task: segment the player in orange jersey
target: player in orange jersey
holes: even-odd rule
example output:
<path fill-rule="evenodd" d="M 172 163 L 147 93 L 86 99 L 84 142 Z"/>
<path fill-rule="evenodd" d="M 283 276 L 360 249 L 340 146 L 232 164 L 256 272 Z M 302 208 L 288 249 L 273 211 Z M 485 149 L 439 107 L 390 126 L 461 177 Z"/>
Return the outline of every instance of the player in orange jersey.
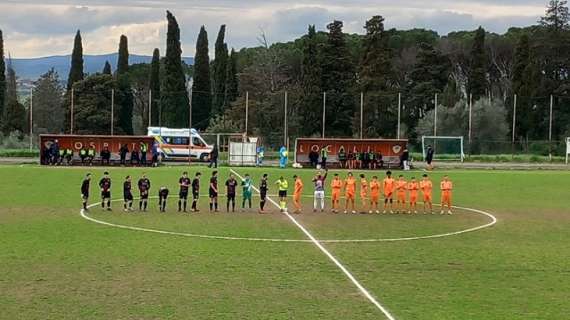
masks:
<path fill-rule="evenodd" d="M 338 212 L 340 201 L 341 190 L 343 185 L 342 181 L 337 173 L 335 173 L 333 178 L 331 182 L 331 188 L 332 208 L 332 212 L 334 213 L 338 213 Z"/>
<path fill-rule="evenodd" d="M 362 206 L 361 213 L 366 213 L 367 209 L 367 202 L 369 190 L 369 185 L 367 180 L 366 179 L 364 174 L 360 174 L 360 194 L 361 202 Z M 373 211 L 369 211 L 370 214 Z"/>
<path fill-rule="evenodd" d="M 375 213 L 380 213 L 378 209 L 378 205 L 380 194 L 380 190 L 381 186 L 379 181 L 378 180 L 377 176 L 373 176 L 372 180 L 370 182 L 370 209 L 369 213 L 372 213 L 372 210 L 375 210 Z"/>
<path fill-rule="evenodd" d="M 384 209 L 383 213 L 386 213 L 386 209 L 388 208 L 388 204 L 389 202 L 390 213 L 393 213 L 392 208 L 393 210 L 393 193 L 395 189 L 395 181 L 391 176 L 391 171 L 387 171 L 386 173 L 386 177 L 383 181 L 384 198 Z"/>
<path fill-rule="evenodd" d="M 348 213 L 349 203 L 351 208 L 353 214 L 356 213 L 355 208 L 355 200 L 356 184 L 356 180 L 353 176 L 352 172 L 349 172 L 347 177 L 344 182 L 345 194 L 345 208 L 344 213 Z"/>
<path fill-rule="evenodd" d="M 409 201 L 410 201 L 408 213 L 417 213 L 417 209 L 416 205 L 418 196 L 419 184 L 416 180 L 415 177 L 412 177 L 410 182 L 408 183 L 407 188 L 407 189 L 409 193 Z"/>
<path fill-rule="evenodd" d="M 447 206 L 447 213 L 451 215 L 452 214 L 451 207 L 451 201 L 453 185 L 452 183 L 449 179 L 447 175 L 446 174 L 440 184 L 441 192 L 441 214 L 444 214 L 445 206 Z"/>
<path fill-rule="evenodd" d="M 427 174 L 423 174 L 423 177 L 421 182 L 420 183 L 420 188 L 422 192 L 423 196 L 423 211 L 425 215 L 427 213 L 426 209 L 428 206 L 430 211 L 433 215 L 432 200 L 432 193 L 433 185 Z"/>
<path fill-rule="evenodd" d="M 295 182 L 294 188 L 293 201 L 295 209 L 294 213 L 298 214 L 301 213 L 301 201 L 300 203 L 302 191 L 304 186 L 302 181 L 301 178 L 294 174 L 293 178 Z"/>
<path fill-rule="evenodd" d="M 396 180 L 397 200 L 397 213 L 405 213 L 406 209 L 406 199 L 407 183 L 404 178 L 403 175 L 399 175 L 399 177 L 397 181 Z"/>

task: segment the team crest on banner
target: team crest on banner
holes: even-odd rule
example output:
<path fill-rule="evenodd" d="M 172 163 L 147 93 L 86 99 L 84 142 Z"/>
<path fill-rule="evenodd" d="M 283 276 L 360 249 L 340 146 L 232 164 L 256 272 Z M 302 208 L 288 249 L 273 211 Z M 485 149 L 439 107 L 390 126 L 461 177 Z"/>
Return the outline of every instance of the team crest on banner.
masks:
<path fill-rule="evenodd" d="M 401 150 L 401 146 L 399 145 L 395 145 L 392 147 L 392 151 L 396 154 L 398 154 Z"/>

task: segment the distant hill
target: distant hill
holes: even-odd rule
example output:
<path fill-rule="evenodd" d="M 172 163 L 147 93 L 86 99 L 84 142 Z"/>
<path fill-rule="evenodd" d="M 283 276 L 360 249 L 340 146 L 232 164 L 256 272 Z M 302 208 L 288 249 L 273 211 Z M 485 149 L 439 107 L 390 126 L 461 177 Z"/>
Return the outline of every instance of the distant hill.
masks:
<path fill-rule="evenodd" d="M 66 81 L 69 71 L 71 58 L 69 54 L 64 56 L 53 56 L 37 58 L 21 59 L 12 58 L 12 64 L 19 79 L 35 80 L 42 74 L 46 72 L 52 67 L 59 73 L 61 80 Z M 101 72 L 104 66 L 105 61 L 109 61 L 114 71 L 117 65 L 118 53 L 99 55 L 84 55 L 84 72 L 91 73 Z M 145 63 L 150 63 L 152 56 L 135 55 L 131 54 L 129 57 L 130 64 Z M 182 59 L 191 66 L 195 60 L 191 57 L 186 57 Z"/>

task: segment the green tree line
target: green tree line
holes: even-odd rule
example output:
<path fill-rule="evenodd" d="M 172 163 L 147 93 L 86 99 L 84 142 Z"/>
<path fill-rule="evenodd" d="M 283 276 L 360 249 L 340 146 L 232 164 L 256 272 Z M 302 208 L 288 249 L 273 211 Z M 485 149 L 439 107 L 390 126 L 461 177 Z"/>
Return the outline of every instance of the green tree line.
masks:
<path fill-rule="evenodd" d="M 58 75 L 51 70 L 36 82 L 38 112 L 45 112 L 34 126 L 38 131 L 109 134 L 111 123 L 111 91 L 114 91 L 113 128 L 116 134 L 145 134 L 147 126 L 188 127 L 191 120 L 193 127 L 213 132 L 244 131 L 246 96 L 249 109 L 248 134 L 263 137 L 270 144 L 281 143 L 283 133 L 285 93 L 287 93 L 289 134 L 293 136 L 321 136 L 324 106 L 326 137 L 397 137 L 397 116 L 401 118 L 400 135 L 415 141 L 426 132 L 437 98 L 438 106 L 450 121 L 438 125 L 438 133 L 466 135 L 464 113 L 471 101 L 474 112 L 491 114 L 478 117 L 477 128 L 483 136 L 506 140 L 511 138 L 514 97 L 517 96 L 517 125 L 514 135 L 518 141 L 543 140 L 548 139 L 550 98 L 552 94 L 555 117 L 552 132 L 555 140 L 570 135 L 570 17 L 566 0 L 551 0 L 538 24 L 522 28 L 511 28 L 503 34 L 489 32 L 480 27 L 476 30 L 452 32 L 442 36 L 431 30 L 420 29 L 402 30 L 384 28 L 387 17 L 376 15 L 365 22 L 362 34 L 344 33 L 342 21 L 331 21 L 323 32 L 310 25 L 305 35 L 289 42 L 269 44 L 265 33 L 258 36 L 259 46 L 230 51 L 225 39 L 227 30 L 225 24 L 219 28 L 211 59 L 207 29 L 202 25 L 197 37 L 194 66 L 183 64 L 179 25 L 174 15 L 167 10 L 167 43 L 164 58 L 155 48 L 151 64 L 128 65 L 128 40 L 126 36 L 119 38 L 119 61 L 114 73 L 107 62 L 99 74 L 86 75 L 83 70 L 83 50 L 80 30 L 76 34 L 67 85 L 61 88 Z M 26 130 L 26 105 L 14 98 L 16 76 L 10 66 L 4 66 L 2 36 L 0 31 L 0 111 L 3 132 Z M 73 129 L 70 120 L 72 98 L 74 109 Z"/>

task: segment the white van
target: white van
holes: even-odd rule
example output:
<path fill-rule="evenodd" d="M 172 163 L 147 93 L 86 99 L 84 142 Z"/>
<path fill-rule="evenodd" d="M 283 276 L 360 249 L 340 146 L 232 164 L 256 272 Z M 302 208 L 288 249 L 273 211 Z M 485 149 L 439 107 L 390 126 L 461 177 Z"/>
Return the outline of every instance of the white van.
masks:
<path fill-rule="evenodd" d="M 152 136 L 158 143 L 158 151 L 164 160 L 188 160 L 189 157 L 202 161 L 206 161 L 213 149 L 213 145 L 208 145 L 195 129 L 176 129 L 161 127 L 148 127 L 148 136 Z M 189 138 L 191 133 L 191 140 Z"/>

